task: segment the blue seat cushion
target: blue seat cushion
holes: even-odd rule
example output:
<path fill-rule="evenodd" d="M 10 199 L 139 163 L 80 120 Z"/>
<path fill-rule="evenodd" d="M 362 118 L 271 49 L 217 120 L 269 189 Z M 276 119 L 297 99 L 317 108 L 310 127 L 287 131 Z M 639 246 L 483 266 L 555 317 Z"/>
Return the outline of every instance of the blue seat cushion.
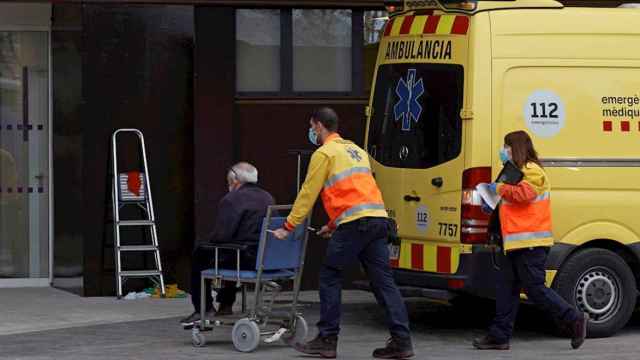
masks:
<path fill-rule="evenodd" d="M 291 278 L 295 276 L 295 272 L 288 270 L 276 270 L 274 271 L 263 271 L 262 276 L 262 280 L 286 279 Z M 237 270 L 219 269 L 218 271 L 218 275 L 224 278 L 235 279 L 237 278 Z M 257 279 L 257 271 L 244 271 L 240 270 L 240 279 Z M 216 275 L 215 269 L 209 269 L 201 272 L 202 275 L 209 277 L 215 277 Z"/>

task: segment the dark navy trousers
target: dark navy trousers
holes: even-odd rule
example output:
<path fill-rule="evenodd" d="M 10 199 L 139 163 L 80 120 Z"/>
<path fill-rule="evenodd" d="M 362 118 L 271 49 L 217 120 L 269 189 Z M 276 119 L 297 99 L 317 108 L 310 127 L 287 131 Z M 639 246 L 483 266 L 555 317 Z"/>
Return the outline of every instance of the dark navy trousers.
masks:
<path fill-rule="evenodd" d="M 215 258 L 215 250 L 209 247 L 205 247 L 197 246 L 194 250 L 192 259 L 191 282 L 191 297 L 192 303 L 196 312 L 200 312 L 201 271 L 214 268 Z M 217 290 L 217 302 L 224 306 L 230 306 L 234 304 L 236 297 L 236 282 L 230 281 L 223 281 L 223 287 Z M 226 269 L 235 270 L 237 266 L 236 250 L 225 250 L 221 249 L 219 252 L 219 257 L 218 261 L 219 269 Z M 241 252 L 241 270 L 255 270 L 256 257 L 254 248 L 249 250 Z M 213 307 L 213 300 L 211 294 L 211 280 L 205 280 L 205 310 L 210 311 Z"/>
<path fill-rule="evenodd" d="M 576 321 L 580 314 L 554 291 L 545 285 L 545 266 L 548 248 L 544 247 L 529 248 L 511 251 L 500 257 L 500 270 L 498 276 L 496 292 L 496 315 L 489 329 L 489 335 L 499 342 L 508 342 L 511 338 L 520 301 L 520 290 L 524 289 L 528 299 L 562 323 L 568 324 Z"/>
<path fill-rule="evenodd" d="M 317 324 L 320 336 L 337 336 L 340 330 L 341 306 L 341 294 L 343 278 L 343 270 L 351 265 L 355 265 L 359 260 L 367 274 L 374 294 L 378 304 L 384 308 L 388 327 L 392 336 L 404 339 L 410 338 L 409 322 L 406 307 L 401 295 L 393 279 L 391 269 L 389 264 L 388 237 L 390 226 L 388 219 L 384 218 L 367 217 L 339 225 L 329 241 L 324 262 L 320 272 L 320 282 L 319 289 L 321 304 L 320 320 Z"/>

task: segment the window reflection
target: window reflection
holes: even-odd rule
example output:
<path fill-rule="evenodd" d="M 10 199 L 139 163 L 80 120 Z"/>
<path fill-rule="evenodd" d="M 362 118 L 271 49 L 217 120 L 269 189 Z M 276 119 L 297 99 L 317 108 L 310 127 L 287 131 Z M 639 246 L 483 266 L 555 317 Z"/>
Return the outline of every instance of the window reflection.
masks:
<path fill-rule="evenodd" d="M 297 92 L 315 91 L 320 92 L 349 92 L 352 88 L 352 10 L 307 9 L 294 9 L 292 14 L 293 18 L 293 90 Z"/>
<path fill-rule="evenodd" d="M 271 91 L 275 92 L 280 90 L 280 10 L 266 10 L 238 9 L 236 13 L 236 42 L 237 66 L 236 77 L 237 91 L 244 92 L 264 92 Z"/>

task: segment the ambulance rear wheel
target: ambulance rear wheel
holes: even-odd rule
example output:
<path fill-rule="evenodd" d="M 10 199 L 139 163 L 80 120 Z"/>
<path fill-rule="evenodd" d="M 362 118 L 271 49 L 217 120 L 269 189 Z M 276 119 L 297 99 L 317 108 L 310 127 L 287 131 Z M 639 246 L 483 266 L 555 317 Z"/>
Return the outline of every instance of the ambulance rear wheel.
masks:
<path fill-rule="evenodd" d="M 589 315 L 588 336 L 594 338 L 611 336 L 625 326 L 631 317 L 636 304 L 636 287 L 634 275 L 629 267 L 620 256 L 610 250 L 595 248 L 590 248 L 578 252 L 570 257 L 561 268 L 554 282 L 554 287 L 562 297 L 579 310 Z"/>

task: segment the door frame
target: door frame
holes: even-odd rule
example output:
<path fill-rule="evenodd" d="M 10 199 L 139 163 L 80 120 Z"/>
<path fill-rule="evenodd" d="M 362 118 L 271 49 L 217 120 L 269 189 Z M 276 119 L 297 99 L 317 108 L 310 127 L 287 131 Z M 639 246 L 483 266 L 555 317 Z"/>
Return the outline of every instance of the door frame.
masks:
<path fill-rule="evenodd" d="M 0 32 L 24 32 L 28 31 L 39 32 L 46 32 L 48 40 L 47 56 L 48 58 L 48 119 L 47 130 L 48 152 L 47 156 L 48 164 L 48 174 L 47 178 L 48 200 L 48 278 L 20 278 L 0 279 L 0 288 L 37 287 L 50 287 L 53 281 L 54 257 L 53 255 L 54 247 L 53 241 L 54 237 L 54 216 L 53 212 L 54 208 L 53 171 L 53 134 L 53 120 L 52 113 L 53 109 L 52 62 L 52 39 L 51 22 L 47 26 L 25 25 L 13 25 L 0 23 Z"/>

